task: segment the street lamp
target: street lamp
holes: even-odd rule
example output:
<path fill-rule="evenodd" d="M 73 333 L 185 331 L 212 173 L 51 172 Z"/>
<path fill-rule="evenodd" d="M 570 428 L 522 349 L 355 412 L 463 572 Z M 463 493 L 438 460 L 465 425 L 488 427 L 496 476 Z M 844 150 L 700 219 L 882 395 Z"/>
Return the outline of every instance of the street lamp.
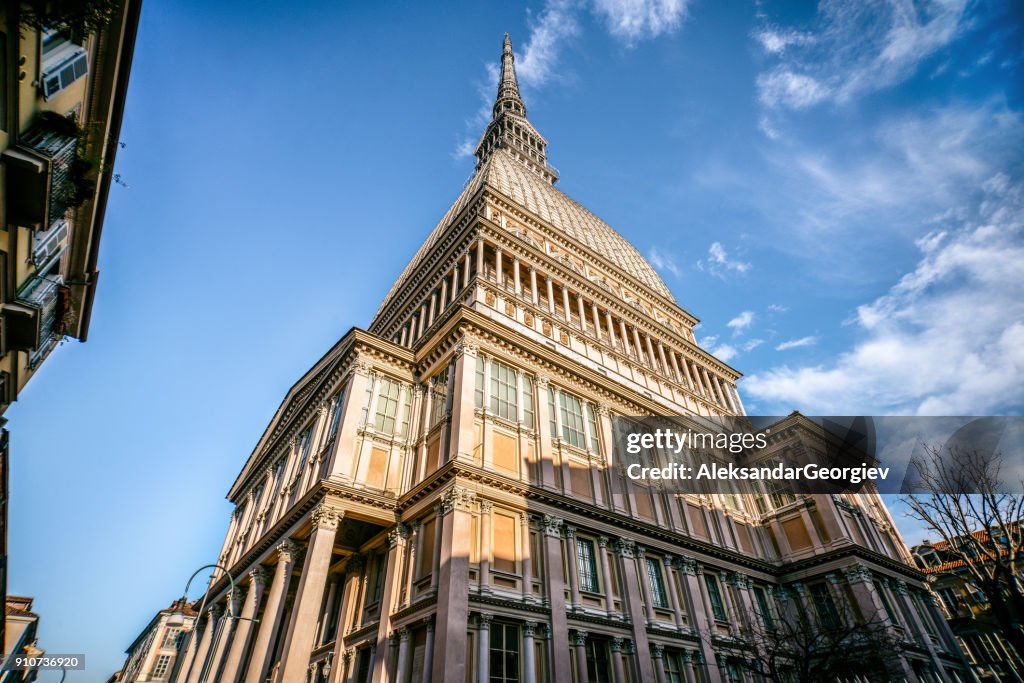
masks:
<path fill-rule="evenodd" d="M 232 597 L 235 591 L 235 586 L 233 578 L 228 570 L 219 564 L 208 564 L 196 570 L 188 580 L 183 594 L 178 603 L 177 609 L 168 616 L 166 623 L 167 627 L 183 627 L 185 622 L 184 607 L 187 603 L 187 595 L 192 582 L 199 573 L 206 569 L 220 569 L 228 578 L 231 592 L 227 601 L 228 612 L 227 619 L 241 619 L 234 614 L 233 601 Z M 210 588 L 208 584 L 198 611 L 197 617 L 188 633 L 188 639 L 179 645 L 179 652 L 185 652 L 194 635 L 208 598 Z M 209 652 L 214 652 L 217 647 L 222 629 L 218 629 L 214 635 L 214 639 Z M 202 662 L 198 683 L 203 683 L 207 671 L 206 662 Z M 189 664 L 185 677 L 187 679 L 195 662 L 192 660 Z M 245 619 L 249 621 L 258 621 L 255 619 Z"/>

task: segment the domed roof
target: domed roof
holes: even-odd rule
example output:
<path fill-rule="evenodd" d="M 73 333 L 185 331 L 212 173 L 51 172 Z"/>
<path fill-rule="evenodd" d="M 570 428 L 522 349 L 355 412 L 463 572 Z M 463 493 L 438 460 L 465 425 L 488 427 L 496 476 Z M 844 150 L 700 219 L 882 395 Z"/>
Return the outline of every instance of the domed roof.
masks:
<path fill-rule="evenodd" d="M 557 172 L 547 164 L 546 142 L 527 120 L 525 106 L 522 102 L 515 73 L 511 43 L 506 33 L 504 42 L 498 93 L 491 120 L 476 149 L 477 167 L 474 175 L 396 281 L 378 311 L 378 316 L 384 310 L 400 287 L 414 271 L 450 224 L 477 192 L 485 185 L 563 233 L 570 239 L 597 253 L 650 290 L 674 303 L 672 294 L 656 271 L 636 248 L 604 221 L 556 188 Z"/>

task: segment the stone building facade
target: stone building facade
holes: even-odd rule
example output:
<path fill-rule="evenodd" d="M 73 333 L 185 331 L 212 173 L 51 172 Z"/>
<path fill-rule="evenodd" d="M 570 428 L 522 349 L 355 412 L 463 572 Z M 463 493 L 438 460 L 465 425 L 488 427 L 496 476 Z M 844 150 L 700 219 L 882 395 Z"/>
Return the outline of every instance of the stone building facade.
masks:
<path fill-rule="evenodd" d="M 425 682 L 746 681 L 742 624 L 756 613 L 780 615 L 848 602 L 882 618 L 907 644 L 896 665 L 907 680 L 955 680 L 961 660 L 878 494 L 798 497 L 760 489 L 683 495 L 631 480 L 611 460 L 613 416 L 682 415 L 694 420 L 743 414 L 735 370 L 696 345 L 693 330 L 698 320 L 678 305 L 663 281 L 637 250 L 603 221 L 555 188 L 558 173 L 546 160 L 547 141 L 529 123 L 515 76 L 513 51 L 506 36 L 494 115 L 477 148 L 475 174 L 386 296 L 368 331 L 352 329 L 291 388 L 228 493 L 234 507 L 220 558 L 241 589 L 230 595 L 227 576 L 214 577 L 211 606 L 184 647 L 179 683 Z M 787 448 L 802 422 L 796 415 L 774 428 L 769 456 Z"/>
<path fill-rule="evenodd" d="M 127 657 L 123 666 L 114 676 L 114 680 L 124 683 L 143 683 L 169 680 L 173 674 L 182 637 L 194 627 L 196 612 L 181 600 L 177 600 L 168 607 L 159 611 L 126 650 Z"/>

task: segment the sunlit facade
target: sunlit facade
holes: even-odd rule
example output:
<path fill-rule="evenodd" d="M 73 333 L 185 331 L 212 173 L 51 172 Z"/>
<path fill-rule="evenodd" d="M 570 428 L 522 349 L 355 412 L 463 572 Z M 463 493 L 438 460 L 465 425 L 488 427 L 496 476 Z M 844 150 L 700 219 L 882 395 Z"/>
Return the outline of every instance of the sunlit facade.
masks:
<path fill-rule="evenodd" d="M 878 494 L 797 497 L 760 488 L 683 495 L 628 479 L 611 460 L 612 416 L 670 415 L 704 418 L 745 414 L 733 369 L 698 346 L 692 330 L 699 320 L 680 307 L 650 263 L 616 231 L 556 188 L 558 173 L 547 161 L 547 141 L 530 125 L 516 80 L 511 45 L 506 37 L 494 114 L 476 149 L 476 172 L 389 292 L 368 330 L 352 329 L 292 387 L 227 495 L 235 505 L 219 560 L 241 588 L 231 595 L 226 576 L 214 578 L 211 607 L 185 645 L 176 681 L 242 683 L 479 681 L 483 683 L 689 681 L 747 681 L 742 624 L 752 618 L 849 613 L 836 605 L 879 618 L 907 644 L 894 666 L 907 681 L 957 680 L 960 657 Z M 778 424 L 765 457 L 785 452 L 802 428 L 799 415 Z"/>

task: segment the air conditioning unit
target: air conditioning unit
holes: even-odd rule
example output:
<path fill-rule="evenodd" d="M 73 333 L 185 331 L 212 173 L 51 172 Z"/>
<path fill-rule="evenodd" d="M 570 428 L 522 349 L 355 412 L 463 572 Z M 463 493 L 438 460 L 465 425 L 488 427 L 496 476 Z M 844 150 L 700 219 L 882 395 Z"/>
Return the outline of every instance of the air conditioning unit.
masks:
<path fill-rule="evenodd" d="M 88 60 L 87 51 L 82 47 L 70 42 L 61 45 L 50 54 L 46 55 L 42 70 L 41 79 L 44 100 L 48 100 L 88 73 Z"/>

